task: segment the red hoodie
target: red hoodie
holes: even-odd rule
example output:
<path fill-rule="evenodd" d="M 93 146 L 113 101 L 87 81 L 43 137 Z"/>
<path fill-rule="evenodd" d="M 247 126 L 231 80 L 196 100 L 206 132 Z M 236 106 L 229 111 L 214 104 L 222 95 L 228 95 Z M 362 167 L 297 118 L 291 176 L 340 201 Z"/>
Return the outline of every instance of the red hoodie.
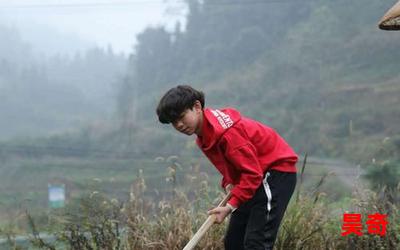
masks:
<path fill-rule="evenodd" d="M 296 154 L 293 150 L 278 133 L 271 128 L 256 121 L 241 116 L 239 112 L 234 109 L 228 108 L 223 110 L 204 109 L 203 115 L 202 136 L 198 136 L 196 142 L 203 152 L 216 167 L 223 177 L 221 185 L 224 189 L 227 184 L 233 184 L 234 188 L 231 190 L 232 196 L 228 203 L 235 207 L 239 207 L 244 202 L 252 198 L 256 190 L 261 184 L 265 172 L 272 169 L 284 172 L 296 172 L 295 164 L 298 158 Z"/>

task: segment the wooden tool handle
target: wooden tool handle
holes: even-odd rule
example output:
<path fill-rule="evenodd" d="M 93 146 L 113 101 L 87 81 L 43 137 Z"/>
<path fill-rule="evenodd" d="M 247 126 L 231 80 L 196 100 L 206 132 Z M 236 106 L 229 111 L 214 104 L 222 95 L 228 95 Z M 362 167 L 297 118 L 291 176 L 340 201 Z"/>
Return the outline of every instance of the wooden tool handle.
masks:
<path fill-rule="evenodd" d="M 191 239 L 186 245 L 183 249 L 184 250 L 191 250 L 196 246 L 199 241 L 204 235 L 207 231 L 214 223 L 216 219 L 216 218 L 215 214 L 211 214 L 213 215 L 210 215 L 194 235 Z M 218 205 L 218 207 L 225 206 L 231 196 L 231 193 L 228 193 L 224 198 Z"/>

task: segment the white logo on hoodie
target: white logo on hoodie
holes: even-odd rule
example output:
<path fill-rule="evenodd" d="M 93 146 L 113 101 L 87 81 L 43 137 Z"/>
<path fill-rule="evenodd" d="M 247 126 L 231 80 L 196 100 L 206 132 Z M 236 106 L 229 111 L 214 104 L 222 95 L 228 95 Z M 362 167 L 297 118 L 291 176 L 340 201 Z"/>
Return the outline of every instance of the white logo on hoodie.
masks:
<path fill-rule="evenodd" d="M 221 126 L 225 129 L 226 129 L 232 126 L 233 124 L 233 122 L 229 115 L 228 115 L 217 109 L 215 110 L 211 110 L 212 114 L 216 117 Z"/>

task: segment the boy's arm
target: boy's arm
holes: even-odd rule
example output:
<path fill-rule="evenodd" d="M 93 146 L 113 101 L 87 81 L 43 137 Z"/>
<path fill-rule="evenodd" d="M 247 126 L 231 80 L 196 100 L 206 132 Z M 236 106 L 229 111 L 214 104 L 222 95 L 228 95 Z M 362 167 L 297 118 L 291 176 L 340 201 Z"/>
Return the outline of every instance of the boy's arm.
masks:
<path fill-rule="evenodd" d="M 229 184 L 224 176 L 222 176 L 221 185 L 221 186 L 225 191 L 226 189 L 226 188 Z"/>
<path fill-rule="evenodd" d="M 236 207 L 235 207 L 229 203 L 227 203 L 226 206 L 229 207 L 232 213 L 238 208 Z"/>
<path fill-rule="evenodd" d="M 256 151 L 253 145 L 249 143 L 240 146 L 232 149 L 227 148 L 225 155 L 227 158 L 236 168 L 240 173 L 240 178 L 238 184 L 231 190 L 232 196 L 228 202 L 231 206 L 235 208 L 239 207 L 242 203 L 252 198 L 254 195 L 257 189 L 261 184 L 263 176 L 263 171 L 260 165 L 258 160 Z"/>
<path fill-rule="evenodd" d="M 233 184 L 230 184 L 226 185 L 225 189 L 225 193 L 227 194 L 231 192 L 231 191 L 234 187 L 234 185 Z M 226 206 L 230 208 L 231 212 L 233 212 L 238 208 L 234 206 L 228 202 L 227 202 Z"/>

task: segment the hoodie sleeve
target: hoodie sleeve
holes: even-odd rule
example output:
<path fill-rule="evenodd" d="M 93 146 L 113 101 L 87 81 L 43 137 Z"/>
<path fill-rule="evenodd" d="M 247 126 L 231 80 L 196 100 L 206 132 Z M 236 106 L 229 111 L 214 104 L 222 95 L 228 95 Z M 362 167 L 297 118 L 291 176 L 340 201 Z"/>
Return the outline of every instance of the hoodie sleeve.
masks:
<path fill-rule="evenodd" d="M 256 149 L 251 143 L 242 138 L 245 144 L 238 144 L 242 146 L 233 147 L 227 147 L 225 154 L 226 157 L 229 161 L 236 169 L 240 173 L 238 182 L 235 186 L 231 191 L 233 197 L 227 202 L 235 207 L 239 207 L 242 203 L 252 198 L 254 195 L 257 189 L 261 184 L 263 176 L 263 172 L 257 157 Z"/>
<path fill-rule="evenodd" d="M 229 184 L 225 178 L 226 177 L 222 177 L 221 183 L 221 187 L 225 190 L 225 187 Z"/>

